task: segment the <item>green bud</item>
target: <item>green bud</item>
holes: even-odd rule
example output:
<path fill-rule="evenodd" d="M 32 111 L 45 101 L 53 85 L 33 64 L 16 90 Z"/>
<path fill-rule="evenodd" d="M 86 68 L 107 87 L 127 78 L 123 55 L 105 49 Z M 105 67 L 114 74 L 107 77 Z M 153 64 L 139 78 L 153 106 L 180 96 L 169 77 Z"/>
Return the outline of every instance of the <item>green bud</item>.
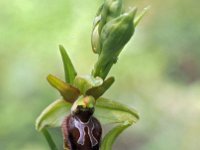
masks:
<path fill-rule="evenodd" d="M 115 19 L 114 19 L 106 24 L 102 30 L 101 35 L 102 51 L 102 55 L 111 55 L 111 53 L 115 55 L 118 55 L 127 42 L 129 41 L 134 32 L 134 27 L 133 20 L 136 13 L 136 9 L 134 9 L 128 13 L 126 13 Z"/>
<path fill-rule="evenodd" d="M 94 28 L 92 32 L 91 40 L 92 48 L 93 52 L 96 53 L 100 54 L 100 38 L 98 30 L 99 25 L 99 21 L 98 21 Z"/>
<path fill-rule="evenodd" d="M 103 5 L 101 5 L 97 12 L 96 16 L 93 23 L 93 28 L 91 37 L 91 41 L 92 49 L 94 53 L 100 53 L 100 49 L 99 45 L 100 47 L 100 43 L 99 39 L 100 41 L 98 29 L 99 27 L 99 23 L 101 19 L 101 12 L 103 8 Z"/>
<path fill-rule="evenodd" d="M 101 20 L 99 26 L 99 33 L 101 33 L 101 29 L 102 31 L 104 25 L 111 20 L 119 16 L 120 16 L 120 15 L 122 11 L 122 0 L 105 0 L 105 2 L 103 6 L 103 8 L 101 12 Z"/>
<path fill-rule="evenodd" d="M 102 4 L 99 8 L 96 14 L 93 24 L 94 27 L 99 20 L 100 20 L 102 11 L 104 6 L 104 4 Z"/>
<path fill-rule="evenodd" d="M 106 20 L 106 22 L 108 22 L 113 19 L 119 16 L 120 16 L 120 15 L 122 11 L 122 0 L 112 0 L 112 1 L 109 7 L 108 14 Z"/>
<path fill-rule="evenodd" d="M 104 4 L 98 9 L 96 16 L 94 20 L 93 27 L 92 36 L 91 34 L 91 39 L 92 49 L 94 53 L 100 54 L 101 50 L 101 44 L 100 37 L 101 31 L 104 25 L 111 20 L 119 16 L 120 16 L 122 8 L 122 0 L 106 0 Z"/>
<path fill-rule="evenodd" d="M 136 13 L 136 9 L 132 9 L 129 13 L 126 13 L 110 21 L 103 27 L 100 37 L 101 45 L 101 49 L 102 49 L 98 60 L 95 66 L 93 73 L 94 76 L 98 76 L 104 79 L 105 79 L 106 76 L 111 68 L 113 64 L 117 62 L 118 56 L 123 48 L 130 39 L 132 36 L 134 32 L 134 25 L 133 21 Z"/>

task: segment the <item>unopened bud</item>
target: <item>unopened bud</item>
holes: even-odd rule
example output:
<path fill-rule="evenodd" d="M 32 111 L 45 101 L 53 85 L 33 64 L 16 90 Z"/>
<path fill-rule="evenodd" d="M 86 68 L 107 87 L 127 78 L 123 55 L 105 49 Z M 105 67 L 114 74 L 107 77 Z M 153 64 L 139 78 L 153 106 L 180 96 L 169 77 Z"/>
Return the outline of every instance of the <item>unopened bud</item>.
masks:
<path fill-rule="evenodd" d="M 98 60 L 93 71 L 93 75 L 95 76 L 98 76 L 104 79 L 105 79 L 113 64 L 117 62 L 118 56 L 123 48 L 133 35 L 134 31 L 135 30 L 133 21 L 136 13 L 136 9 L 132 9 L 129 13 L 126 13 L 106 23 L 101 32 L 100 39 L 101 43 L 100 48 L 101 46 L 101 52 Z"/>
<path fill-rule="evenodd" d="M 112 1 L 109 7 L 108 14 L 106 19 L 106 23 L 107 22 L 119 16 L 120 16 L 120 15 L 122 11 L 122 0 L 112 0 Z"/>
<path fill-rule="evenodd" d="M 120 15 L 122 11 L 122 0 L 106 0 L 104 4 L 98 9 L 96 16 L 94 20 L 92 34 L 91 39 L 92 49 L 94 53 L 100 54 L 101 52 L 102 47 L 101 46 L 101 41 L 100 39 L 101 31 L 105 24 L 111 20 L 119 16 L 121 16 Z"/>
<path fill-rule="evenodd" d="M 99 26 L 99 33 L 101 33 L 101 31 L 106 23 L 115 18 L 119 16 L 120 16 L 120 15 L 122 11 L 122 0 L 106 0 L 103 6 L 103 8 L 101 12 L 101 20 Z"/>
<path fill-rule="evenodd" d="M 98 30 L 99 24 L 99 22 L 94 28 L 92 32 L 91 40 L 92 48 L 93 52 L 96 53 L 100 54 L 101 50 L 100 45 L 100 38 Z"/>
<path fill-rule="evenodd" d="M 134 9 L 128 13 L 126 13 L 121 16 L 117 18 L 112 20 L 106 24 L 102 30 L 101 35 L 101 40 L 102 46 L 101 44 L 102 50 L 102 55 L 106 55 L 113 56 L 119 55 L 120 52 L 125 45 L 129 40 L 133 34 L 134 32 L 134 27 L 133 20 L 136 13 L 136 9 Z"/>
<path fill-rule="evenodd" d="M 100 21 L 101 21 L 101 14 L 103 7 L 103 5 L 101 5 L 97 12 L 96 16 L 93 23 L 93 28 L 91 37 L 91 41 L 92 49 L 94 53 L 98 53 L 99 55 L 100 51 L 100 46 L 99 48 L 100 44 L 100 38 L 98 30 Z"/>

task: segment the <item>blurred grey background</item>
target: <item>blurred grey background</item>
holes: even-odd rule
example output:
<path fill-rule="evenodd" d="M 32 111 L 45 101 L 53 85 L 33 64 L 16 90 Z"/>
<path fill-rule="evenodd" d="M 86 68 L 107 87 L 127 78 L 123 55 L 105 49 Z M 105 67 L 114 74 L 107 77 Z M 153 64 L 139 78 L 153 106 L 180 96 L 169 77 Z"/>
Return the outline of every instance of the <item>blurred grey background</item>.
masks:
<path fill-rule="evenodd" d="M 139 122 L 124 132 L 118 139 L 112 149 L 117 150 L 199 150 L 200 146 L 200 72 L 200 12 L 199 10 L 200 2 L 196 0 L 169 0 L 165 1 L 157 0 L 124 0 L 126 7 L 133 6 L 138 6 L 140 12 L 143 8 L 151 4 L 151 9 L 138 26 L 133 37 L 120 56 L 118 63 L 113 68 L 110 74 L 116 76 L 116 81 L 112 88 L 105 95 L 109 98 L 129 105 L 137 109 L 140 113 L 141 118 Z M 49 150 L 48 146 L 45 140 L 41 134 L 35 131 L 34 127 L 35 119 L 46 106 L 60 96 L 53 88 L 49 86 L 46 80 L 46 76 L 51 73 L 63 78 L 63 71 L 61 59 L 58 49 L 58 44 L 63 44 L 67 50 L 79 74 L 89 74 L 97 57 L 91 52 L 90 39 L 93 19 L 97 9 L 103 0 L 1 0 L 0 3 L 0 150 Z"/>

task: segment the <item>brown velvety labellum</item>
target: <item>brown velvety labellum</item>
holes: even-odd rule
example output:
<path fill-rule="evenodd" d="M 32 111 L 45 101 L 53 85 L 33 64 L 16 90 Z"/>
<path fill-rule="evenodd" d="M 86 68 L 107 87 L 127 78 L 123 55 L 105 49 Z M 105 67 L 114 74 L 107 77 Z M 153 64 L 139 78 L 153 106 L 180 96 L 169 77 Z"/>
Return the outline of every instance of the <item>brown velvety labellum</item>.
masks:
<path fill-rule="evenodd" d="M 68 115 L 70 116 L 66 117 L 62 125 L 62 129 L 64 141 L 64 146 L 69 148 L 71 150 L 99 150 L 102 131 L 101 125 L 100 123 L 95 117 L 91 116 L 87 122 L 85 122 L 81 121 L 79 117 L 75 115 Z"/>

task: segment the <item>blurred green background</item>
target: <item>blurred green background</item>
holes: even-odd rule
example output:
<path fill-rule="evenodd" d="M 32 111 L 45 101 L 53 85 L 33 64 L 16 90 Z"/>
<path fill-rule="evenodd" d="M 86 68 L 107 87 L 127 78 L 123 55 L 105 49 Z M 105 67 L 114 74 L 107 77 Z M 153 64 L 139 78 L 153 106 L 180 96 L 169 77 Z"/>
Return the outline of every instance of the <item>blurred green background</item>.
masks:
<path fill-rule="evenodd" d="M 136 125 L 131 127 L 120 136 L 114 146 L 113 150 L 199 150 L 200 146 L 200 61 L 200 13 L 199 8 L 200 2 L 196 0 L 124 0 L 126 7 L 133 6 L 138 6 L 140 12 L 146 5 L 151 5 L 151 9 L 139 25 L 133 37 L 121 55 L 119 60 L 110 73 L 110 75 L 115 75 L 116 81 L 112 88 L 105 95 L 111 99 L 116 100 L 136 108 L 140 113 L 141 119 Z M 99 5 L 101 4 L 103 0 L 1 0 L 0 3 L 0 121 L 0 150 L 49 150 L 48 146 L 45 140 L 41 134 L 35 131 L 34 127 L 35 119 L 46 106 L 61 96 L 51 87 L 50 87 L 45 79 L 48 74 L 51 73 L 63 78 L 63 70 L 61 60 L 58 49 L 58 44 L 63 44 L 71 57 L 74 64 L 80 74 L 86 74 L 90 72 L 97 57 L 91 52 L 90 40 L 93 18 Z"/>

